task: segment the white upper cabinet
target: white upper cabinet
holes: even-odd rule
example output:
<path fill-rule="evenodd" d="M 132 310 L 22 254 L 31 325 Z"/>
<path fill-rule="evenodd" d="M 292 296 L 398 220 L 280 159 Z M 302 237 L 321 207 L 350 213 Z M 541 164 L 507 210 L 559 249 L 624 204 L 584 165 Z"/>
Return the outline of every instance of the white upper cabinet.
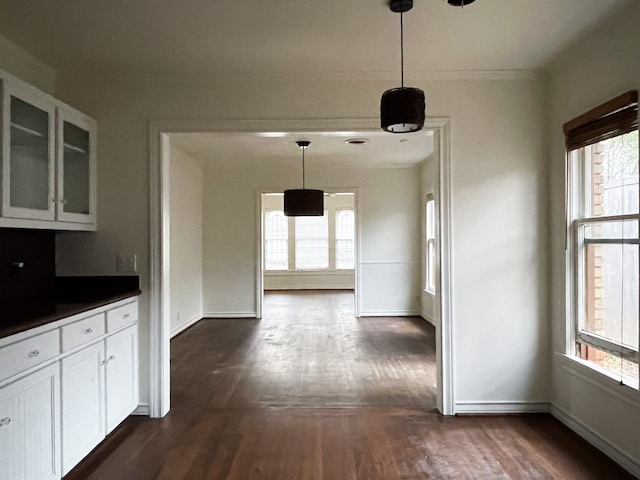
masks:
<path fill-rule="evenodd" d="M 2 217 L 48 220 L 55 220 L 55 162 L 55 135 L 54 131 L 55 117 L 55 107 L 52 103 L 21 88 L 17 85 L 5 82 L 3 86 L 2 105 L 3 121 L 2 172 L 3 176 Z"/>
<path fill-rule="evenodd" d="M 57 219 L 61 221 L 95 224 L 96 212 L 96 156 L 95 152 L 96 134 L 96 122 L 87 116 L 58 107 L 57 126 L 58 139 L 57 144 Z"/>
<path fill-rule="evenodd" d="M 2 91 L 2 119 L 0 159 L 2 176 L 1 189 L 0 227 L 40 228 L 62 230 L 96 230 L 96 136 L 97 126 L 94 120 L 44 93 L 0 71 L 0 79 Z"/>

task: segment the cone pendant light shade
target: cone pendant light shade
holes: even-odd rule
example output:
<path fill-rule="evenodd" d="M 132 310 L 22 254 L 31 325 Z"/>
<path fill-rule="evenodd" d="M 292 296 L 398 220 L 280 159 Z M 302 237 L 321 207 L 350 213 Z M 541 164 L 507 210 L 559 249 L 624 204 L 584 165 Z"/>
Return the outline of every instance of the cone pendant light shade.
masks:
<path fill-rule="evenodd" d="M 381 128 L 392 133 L 402 133 L 415 132 L 422 129 L 425 119 L 425 96 L 423 91 L 417 88 L 404 86 L 404 76 L 403 21 L 403 13 L 411 9 L 413 5 L 413 0 L 390 0 L 389 7 L 392 12 L 400 13 L 401 17 L 401 87 L 388 90 L 383 93 L 380 106 Z"/>
<path fill-rule="evenodd" d="M 285 216 L 324 216 L 324 192 L 321 190 L 305 188 L 305 163 L 304 152 L 310 145 L 310 141 L 297 141 L 296 143 L 302 151 L 303 171 L 303 189 L 289 189 L 284 191 L 284 212 Z"/>

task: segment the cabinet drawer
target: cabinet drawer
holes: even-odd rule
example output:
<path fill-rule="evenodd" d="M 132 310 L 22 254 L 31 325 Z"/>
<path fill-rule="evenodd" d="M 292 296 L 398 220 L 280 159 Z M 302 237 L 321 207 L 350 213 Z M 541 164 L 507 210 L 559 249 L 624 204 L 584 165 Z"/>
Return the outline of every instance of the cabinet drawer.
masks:
<path fill-rule="evenodd" d="M 58 330 L 54 330 L 28 338 L 24 340 L 0 348 L 0 358 L 2 358 L 2 362 L 0 362 L 0 380 L 4 379 L 57 356 L 60 352 L 60 343 Z"/>
<path fill-rule="evenodd" d="M 87 318 L 62 327 L 62 347 L 65 352 L 101 336 L 105 334 L 104 314 L 101 314 L 93 316 Z"/>
<path fill-rule="evenodd" d="M 138 318 L 138 307 L 137 302 L 133 302 L 109 311 L 107 313 L 107 331 L 112 332 L 125 326 L 136 322 Z"/>

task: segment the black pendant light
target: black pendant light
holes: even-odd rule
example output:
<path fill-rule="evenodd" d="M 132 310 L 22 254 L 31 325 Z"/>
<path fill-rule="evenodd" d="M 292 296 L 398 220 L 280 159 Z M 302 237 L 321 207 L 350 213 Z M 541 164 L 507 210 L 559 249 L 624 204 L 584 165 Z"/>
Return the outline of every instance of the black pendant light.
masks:
<path fill-rule="evenodd" d="M 413 0 L 390 0 L 389 7 L 392 12 L 400 13 L 401 39 L 401 87 L 388 90 L 383 93 L 380 106 L 381 118 L 381 126 L 384 130 L 394 133 L 406 133 L 420 131 L 424 125 L 425 115 L 425 96 L 423 91 L 417 88 L 404 86 L 404 60 L 403 37 L 403 14 L 413 8 Z"/>
<path fill-rule="evenodd" d="M 285 216 L 322 216 L 324 213 L 324 191 L 315 189 L 305 189 L 305 151 L 309 146 L 311 142 L 307 141 L 297 141 L 296 144 L 302 151 L 302 185 L 303 189 L 289 189 L 284 191 L 284 212 Z"/>
<path fill-rule="evenodd" d="M 449 5 L 462 7 L 469 4 L 473 3 L 476 0 L 447 0 Z"/>

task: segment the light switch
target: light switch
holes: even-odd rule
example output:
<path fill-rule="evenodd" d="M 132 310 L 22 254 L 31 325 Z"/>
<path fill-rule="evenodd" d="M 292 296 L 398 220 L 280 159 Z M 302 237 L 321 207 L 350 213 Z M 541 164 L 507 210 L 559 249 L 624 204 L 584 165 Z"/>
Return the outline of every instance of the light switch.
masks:
<path fill-rule="evenodd" d="M 135 273 L 137 270 L 137 256 L 134 254 L 118 254 L 117 257 L 117 271 L 124 273 Z"/>

